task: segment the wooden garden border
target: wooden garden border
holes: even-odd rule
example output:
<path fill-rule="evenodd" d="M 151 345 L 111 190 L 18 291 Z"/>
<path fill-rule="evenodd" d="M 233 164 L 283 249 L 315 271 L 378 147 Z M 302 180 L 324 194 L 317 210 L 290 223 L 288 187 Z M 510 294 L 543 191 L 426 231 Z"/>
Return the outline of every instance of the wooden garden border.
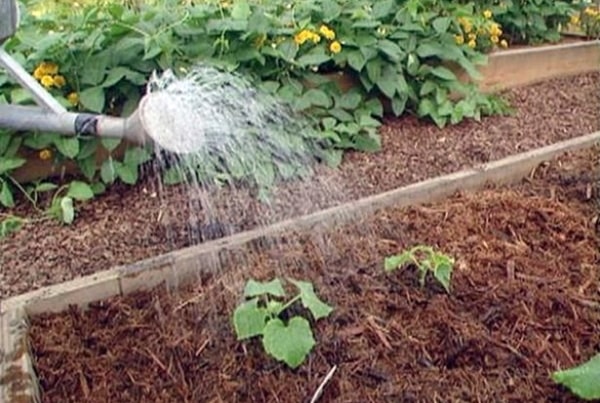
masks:
<path fill-rule="evenodd" d="M 553 78 L 576 75 L 600 70 L 600 40 L 589 41 L 578 40 L 555 45 L 548 45 L 502 50 L 491 53 L 488 58 L 488 64 L 479 68 L 482 77 L 478 82 L 480 88 L 486 92 L 495 92 L 536 83 Z M 50 161 L 39 160 L 38 153 L 33 152 L 23 156 L 28 162 L 14 172 L 13 176 L 20 182 L 77 172 L 78 168 L 73 162 L 55 165 Z M 356 85 L 355 81 L 345 75 L 334 74 L 330 76 L 344 89 L 349 89 Z M 470 81 L 466 73 L 458 65 L 448 65 L 462 81 Z M 116 158 L 121 157 L 128 144 L 123 143 L 115 153 Z M 97 156 L 99 165 L 106 159 L 107 155 L 106 151 L 100 151 Z"/>
<path fill-rule="evenodd" d="M 588 148 L 600 143 L 600 131 L 554 144 L 454 173 L 434 178 L 296 218 L 285 220 L 267 227 L 246 231 L 224 238 L 179 250 L 128 265 L 119 267 L 10 298 L 0 302 L 0 401 L 24 403 L 39 402 L 39 390 L 28 343 L 28 317 L 46 312 L 61 312 L 73 304 L 83 307 L 93 302 L 154 287 L 162 283 L 178 285 L 190 280 L 200 271 L 215 269 L 219 252 L 240 248 L 252 242 L 273 238 L 285 232 L 310 230 L 343 224 L 359 214 L 371 213 L 379 209 L 392 206 L 401 207 L 435 201 L 460 191 L 474 191 L 490 184 L 507 184 L 522 179 L 541 163 L 552 159 L 567 152 Z"/>

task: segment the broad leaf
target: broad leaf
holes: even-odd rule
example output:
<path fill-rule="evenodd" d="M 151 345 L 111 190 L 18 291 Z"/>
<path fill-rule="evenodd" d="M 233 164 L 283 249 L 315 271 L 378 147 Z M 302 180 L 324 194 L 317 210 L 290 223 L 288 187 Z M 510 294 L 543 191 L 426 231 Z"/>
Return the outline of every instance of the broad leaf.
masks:
<path fill-rule="evenodd" d="M 73 199 L 83 201 L 88 200 L 94 197 L 94 193 L 89 185 L 83 182 L 79 181 L 74 181 L 70 183 L 67 195 Z"/>
<path fill-rule="evenodd" d="M 59 152 L 68 158 L 73 159 L 78 155 L 80 149 L 79 140 L 75 137 L 58 136 L 54 139 L 54 143 Z"/>
<path fill-rule="evenodd" d="M 552 374 L 552 379 L 556 382 L 567 387 L 580 398 L 588 400 L 596 399 L 600 399 L 600 354 L 597 354 L 588 361 L 576 367 L 567 370 L 557 371 Z"/>
<path fill-rule="evenodd" d="M 84 107 L 90 111 L 100 113 L 103 111 L 105 103 L 105 96 L 103 87 L 97 86 L 99 87 L 94 87 L 83 90 L 80 94 L 79 100 Z"/>
<path fill-rule="evenodd" d="M 1 175 L 8 172 L 12 170 L 20 167 L 25 164 L 26 160 L 22 158 L 14 157 L 6 158 L 8 157 L 0 157 L 0 175 Z"/>
<path fill-rule="evenodd" d="M 401 268 L 405 265 L 409 263 L 414 262 L 414 258 L 412 252 L 409 250 L 400 254 L 392 256 L 386 258 L 384 262 L 384 270 L 388 272 Z"/>
<path fill-rule="evenodd" d="M 268 322 L 263 331 L 263 338 L 262 340 L 265 351 L 276 359 L 284 362 L 291 368 L 297 368 L 305 359 L 316 343 L 315 342 L 309 322 L 305 319 L 301 317 L 294 317 L 289 322 L 287 326 L 279 319 L 274 319 Z"/>
<path fill-rule="evenodd" d="M 285 297 L 285 292 L 281 282 L 279 279 L 275 279 L 269 282 L 258 282 L 252 279 L 247 282 L 244 291 L 244 296 L 248 298 L 269 294 L 276 297 Z"/>
<path fill-rule="evenodd" d="M 15 206 L 14 199 L 11 191 L 7 183 L 3 181 L 0 181 L 0 204 L 8 208 L 11 208 Z"/>
<path fill-rule="evenodd" d="M 240 304 L 235 310 L 233 316 L 233 322 L 238 341 L 239 340 L 247 339 L 255 336 L 262 335 L 268 315 L 266 309 L 258 306 L 258 297 L 251 300 Z"/>
<path fill-rule="evenodd" d="M 329 315 L 334 309 L 325 303 L 317 296 L 311 283 L 289 279 L 300 291 L 300 295 L 301 301 L 304 307 L 310 310 L 312 314 L 316 320 L 323 318 Z"/>

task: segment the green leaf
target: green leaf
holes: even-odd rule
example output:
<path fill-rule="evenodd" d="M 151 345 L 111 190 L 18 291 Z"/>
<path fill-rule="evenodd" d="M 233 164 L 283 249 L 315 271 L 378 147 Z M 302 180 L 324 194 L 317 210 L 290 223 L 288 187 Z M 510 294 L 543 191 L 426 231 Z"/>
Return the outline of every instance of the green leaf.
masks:
<path fill-rule="evenodd" d="M 373 6 L 372 13 L 373 18 L 378 19 L 382 19 L 388 16 L 392 11 L 394 5 L 394 1 L 390 0 L 380 0 L 375 2 Z"/>
<path fill-rule="evenodd" d="M 101 142 L 104 148 L 105 148 L 110 152 L 114 151 L 121 143 L 123 139 L 113 138 L 108 138 L 106 137 L 101 139 Z"/>
<path fill-rule="evenodd" d="M 317 320 L 326 317 L 333 311 L 333 308 L 328 305 L 321 300 L 317 296 L 311 283 L 289 279 L 300 291 L 300 296 L 302 303 L 304 307 L 310 310 L 313 316 Z"/>
<path fill-rule="evenodd" d="M 76 200 L 83 201 L 91 199 L 94 197 L 94 193 L 89 185 L 83 182 L 79 181 L 74 181 L 70 183 L 68 190 L 67 196 L 72 198 Z"/>
<path fill-rule="evenodd" d="M 357 150 L 365 152 L 376 152 L 381 149 L 381 145 L 379 137 L 374 134 L 359 134 L 352 139 L 353 147 Z"/>
<path fill-rule="evenodd" d="M 8 183 L 4 181 L 0 181 L 0 204 L 8 208 L 11 208 L 15 206 L 14 199 Z"/>
<path fill-rule="evenodd" d="M 432 259 L 433 271 L 434 276 L 442 285 L 449 294 L 450 291 L 450 284 L 454 261 L 447 256 L 440 254 L 434 253 L 431 258 Z"/>
<path fill-rule="evenodd" d="M 304 67 L 309 66 L 318 66 L 322 64 L 331 60 L 331 56 L 325 53 L 321 50 L 322 51 L 316 52 L 308 53 L 298 58 L 297 62 L 300 66 Z M 321 48 L 316 48 L 319 49 Z"/>
<path fill-rule="evenodd" d="M 71 224 L 74 220 L 74 216 L 75 214 L 73 204 L 73 199 L 69 197 L 62 197 L 60 203 L 61 215 L 61 219 L 63 223 L 67 224 Z"/>
<path fill-rule="evenodd" d="M 54 144 L 60 153 L 68 158 L 73 159 L 78 155 L 80 149 L 79 140 L 75 137 L 59 136 L 54 139 Z"/>
<path fill-rule="evenodd" d="M 388 56 L 392 61 L 397 62 L 404 56 L 404 51 L 395 43 L 389 40 L 380 40 L 378 44 L 378 49 Z"/>
<path fill-rule="evenodd" d="M 288 39 L 280 43 L 277 48 L 279 51 L 282 58 L 287 61 L 292 61 L 295 57 L 299 49 L 298 45 L 292 40 Z"/>
<path fill-rule="evenodd" d="M 9 216 L 0 222 L 0 239 L 1 239 L 17 231 L 21 228 L 25 221 L 25 220 L 19 217 L 13 216 Z"/>
<path fill-rule="evenodd" d="M 266 309 L 258 306 L 258 297 L 251 300 L 240 304 L 234 311 L 233 318 L 234 327 L 238 340 L 242 340 L 257 336 L 262 334 L 268 317 L 268 313 Z"/>
<path fill-rule="evenodd" d="M 380 59 L 373 59 L 368 62 L 367 61 L 366 68 L 368 77 L 373 83 L 377 83 L 379 80 L 381 76 L 382 68 L 382 63 Z"/>
<path fill-rule="evenodd" d="M 116 173 L 115 166 L 115 162 L 110 158 L 103 162 L 103 163 L 100 170 L 100 174 L 102 181 L 106 184 L 112 184 L 115 180 L 117 176 Z"/>
<path fill-rule="evenodd" d="M 126 165 L 137 168 L 140 165 L 145 163 L 151 159 L 151 155 L 149 154 L 147 150 L 142 147 L 132 147 L 134 148 L 129 148 L 125 151 L 125 155 L 123 161 Z"/>
<path fill-rule="evenodd" d="M 127 184 L 133 185 L 137 182 L 138 178 L 138 167 L 121 163 L 115 163 L 114 165 L 117 176 L 121 179 L 121 181 Z"/>
<path fill-rule="evenodd" d="M 291 368 L 297 368 L 306 358 L 316 343 L 315 342 L 309 322 L 305 319 L 301 317 L 294 317 L 289 322 L 287 326 L 279 319 L 274 319 L 268 322 L 263 331 L 263 346 L 266 352 L 278 360 L 284 362 Z"/>
<path fill-rule="evenodd" d="M 12 157 L 8 158 L 4 157 L 0 157 L 0 175 L 4 174 L 10 171 L 20 167 L 24 165 L 26 161 L 25 159 L 16 157 Z"/>
<path fill-rule="evenodd" d="M 324 91 L 317 89 L 310 89 L 302 95 L 302 99 L 314 106 L 320 106 L 318 107 L 328 108 L 332 106 L 333 102 L 330 96 Z"/>
<path fill-rule="evenodd" d="M 235 2 L 234 1 L 231 13 L 231 15 L 234 19 L 241 20 L 246 20 L 250 17 L 251 13 L 251 10 L 249 4 L 244 0 L 239 0 Z"/>
<path fill-rule="evenodd" d="M 414 258 L 413 254 L 411 250 L 408 250 L 402 253 L 392 256 L 386 258 L 384 262 L 384 269 L 387 273 L 401 268 L 406 264 L 414 262 Z"/>
<path fill-rule="evenodd" d="M 434 29 L 438 34 L 442 34 L 447 32 L 450 25 L 452 21 L 451 18 L 447 17 L 438 17 L 433 21 L 432 25 Z"/>
<path fill-rule="evenodd" d="M 105 96 L 103 87 L 97 86 L 99 87 L 94 87 L 81 91 L 80 96 L 80 103 L 88 110 L 93 112 L 100 113 L 103 111 L 105 103 Z"/>
<path fill-rule="evenodd" d="M 376 83 L 377 86 L 385 96 L 389 99 L 393 98 L 397 91 L 398 85 L 398 75 L 394 69 L 390 66 L 386 66 L 383 71 L 383 73 L 379 79 Z"/>
<path fill-rule="evenodd" d="M 274 279 L 269 282 L 258 282 L 252 279 L 247 282 L 244 291 L 244 297 L 250 298 L 267 294 L 277 297 L 285 297 L 285 292 L 281 283 L 280 279 Z"/>
<path fill-rule="evenodd" d="M 361 51 L 358 51 L 355 50 L 348 52 L 348 63 L 355 71 L 360 72 L 365 66 L 367 61 L 365 57 Z"/>
<path fill-rule="evenodd" d="M 586 362 L 576 367 L 567 370 L 557 371 L 552 374 L 552 379 L 557 383 L 567 387 L 580 398 L 588 400 L 600 399 L 600 354 L 597 354 Z"/>
<path fill-rule="evenodd" d="M 348 92 L 343 94 L 338 98 L 336 103 L 336 107 L 349 110 L 354 110 L 359 107 L 362 100 L 362 95 L 357 92 Z"/>
<path fill-rule="evenodd" d="M 452 71 L 445 67 L 441 66 L 437 66 L 430 71 L 431 74 L 437 77 L 442 79 L 451 81 L 452 80 L 457 80 L 456 76 Z"/>
<path fill-rule="evenodd" d="M 399 116 L 403 114 L 406 108 L 406 104 L 408 100 L 408 96 L 404 94 L 398 94 L 392 98 L 392 110 L 395 116 Z"/>
<path fill-rule="evenodd" d="M 329 22 L 337 19 L 342 12 L 342 8 L 336 1 L 332 0 L 324 0 L 321 4 L 322 13 L 324 22 Z"/>

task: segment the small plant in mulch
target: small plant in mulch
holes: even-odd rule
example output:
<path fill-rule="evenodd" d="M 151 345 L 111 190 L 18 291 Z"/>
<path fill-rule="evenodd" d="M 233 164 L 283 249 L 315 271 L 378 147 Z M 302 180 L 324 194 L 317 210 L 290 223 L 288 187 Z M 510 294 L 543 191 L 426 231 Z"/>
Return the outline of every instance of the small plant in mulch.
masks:
<path fill-rule="evenodd" d="M 455 261 L 449 256 L 436 251 L 431 246 L 418 245 L 399 254 L 386 258 L 384 264 L 384 268 L 386 272 L 391 272 L 401 268 L 415 266 L 419 271 L 420 275 L 419 280 L 422 287 L 425 285 L 426 277 L 430 271 L 436 280 L 441 284 L 448 293 L 450 292 L 450 284 L 452 272 Z"/>
<path fill-rule="evenodd" d="M 580 398 L 587 400 L 591 400 L 600 399 L 600 352 L 586 362 L 576 367 L 564 370 L 553 372 L 552 379 L 557 383 L 567 387 Z"/>
<path fill-rule="evenodd" d="M 290 368 L 295 368 L 302 364 L 315 344 L 310 322 L 300 315 L 290 316 L 290 308 L 299 301 L 310 312 L 316 321 L 328 316 L 334 309 L 317 297 L 312 283 L 288 279 L 298 290 L 297 294 L 286 301 L 286 293 L 281 282 L 278 278 L 268 282 L 258 282 L 252 279 L 247 282 L 244 291 L 244 301 L 237 306 L 233 314 L 233 322 L 238 341 L 261 336 L 264 350 L 275 359 L 285 362 Z"/>

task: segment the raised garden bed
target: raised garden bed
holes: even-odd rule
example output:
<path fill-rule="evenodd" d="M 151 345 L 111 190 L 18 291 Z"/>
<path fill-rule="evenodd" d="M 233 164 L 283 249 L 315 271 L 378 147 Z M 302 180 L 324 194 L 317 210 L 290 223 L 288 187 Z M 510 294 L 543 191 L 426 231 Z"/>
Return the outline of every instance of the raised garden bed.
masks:
<path fill-rule="evenodd" d="M 157 401 L 265 400 L 308 401 L 332 365 L 339 368 L 326 387 L 322 401 L 421 400 L 434 397 L 452 400 L 507 399 L 569 401 L 569 393 L 550 382 L 549 373 L 590 358 L 600 347 L 599 279 L 597 270 L 599 240 L 594 228 L 597 195 L 600 132 L 582 137 L 296 219 L 214 241 L 3 301 L 1 306 L 3 361 L 2 393 L 5 401 L 27 401 L 41 389 L 43 401 L 106 401 L 111 399 Z M 319 295 L 335 308 L 333 316 L 314 325 L 318 344 L 304 367 L 292 372 L 263 355 L 258 343 L 236 343 L 229 316 L 240 297 L 243 284 L 249 277 L 265 280 L 274 275 L 302 278 L 313 282 Z M 457 259 L 450 294 L 431 282 L 421 289 L 412 270 L 384 275 L 383 258 L 417 244 L 430 244 Z M 505 183 L 519 179 L 535 168 L 526 182 L 512 188 L 488 189 L 417 207 L 460 190 L 476 190 L 488 183 Z M 570 151 L 574 152 L 542 166 L 538 164 Z M 84 313 L 69 307 L 70 303 L 89 307 Z M 166 281 L 168 293 L 163 286 L 148 290 Z"/>
<path fill-rule="evenodd" d="M 547 80 L 560 77 L 566 77 L 593 72 L 597 72 L 600 68 L 600 40 L 587 41 L 575 39 L 568 37 L 563 43 L 539 46 L 532 46 L 503 50 L 498 50 L 488 55 L 488 64 L 479 68 L 481 76 L 477 83 L 484 92 L 496 92 L 538 83 Z M 18 181 L 23 182 L 55 176 L 61 176 L 77 173 L 78 169 L 74 163 L 55 164 L 51 161 L 40 160 L 37 153 L 30 153 L 22 156 L 28 159 L 28 163 L 15 171 L 14 176 Z M 331 75 L 332 79 L 336 80 L 341 88 L 348 90 L 357 84 L 347 75 Z M 448 65 L 463 82 L 471 80 L 463 69 L 456 65 Z M 113 153 L 114 157 L 121 158 L 124 150 L 130 143 L 123 143 L 123 145 Z M 106 159 L 108 154 L 104 149 L 98 152 L 98 166 Z"/>
<path fill-rule="evenodd" d="M 183 186 L 159 187 L 157 176 L 150 171 L 144 181 L 133 187 L 117 186 L 106 194 L 80 207 L 77 218 L 71 227 L 54 222 L 32 223 L 0 243 L 0 267 L 6 267 L 0 279 L 0 294 L 3 298 L 119 265 L 131 263 L 219 236 L 259 227 L 367 196 L 387 191 L 440 175 L 446 174 L 600 130 L 600 94 L 598 90 L 599 72 L 572 77 L 557 79 L 510 91 L 505 94 L 516 108 L 515 116 L 486 118 L 481 122 L 467 122 L 440 130 L 435 126 L 410 116 L 387 120 L 382 130 L 383 150 L 375 154 L 349 153 L 338 170 L 323 169 L 309 182 L 283 184 L 274 194 L 272 206 L 260 203 L 245 189 L 219 189 L 199 195 Z M 223 233 L 215 233 L 204 226 L 210 218 L 227 226 Z M 14 214 L 26 216 L 35 212 L 19 209 Z"/>

